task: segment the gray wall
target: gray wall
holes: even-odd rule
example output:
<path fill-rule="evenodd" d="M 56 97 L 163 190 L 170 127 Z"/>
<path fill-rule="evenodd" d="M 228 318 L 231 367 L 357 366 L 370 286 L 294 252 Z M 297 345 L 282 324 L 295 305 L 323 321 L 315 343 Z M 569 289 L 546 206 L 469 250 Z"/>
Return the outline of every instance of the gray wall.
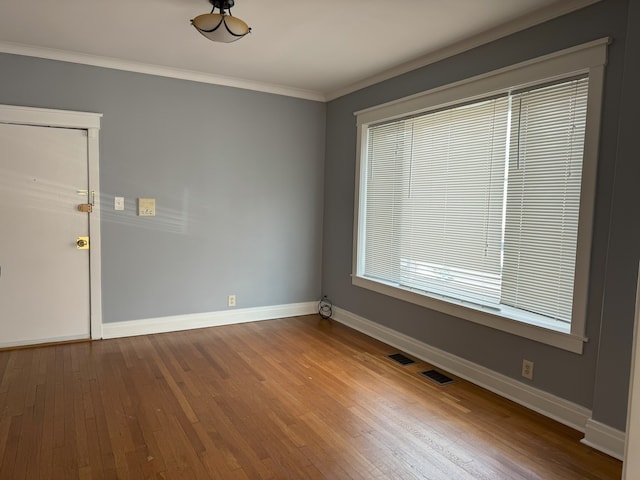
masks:
<path fill-rule="evenodd" d="M 533 386 L 592 409 L 593 418 L 621 430 L 625 428 L 636 274 L 638 259 L 638 216 L 633 211 L 638 202 L 637 186 L 638 174 L 638 147 L 630 138 L 619 138 L 620 105 L 628 100 L 621 97 L 624 70 L 639 57 L 625 54 L 625 38 L 627 31 L 627 2 L 618 0 L 603 2 L 456 56 L 350 94 L 328 103 L 327 125 L 323 259 L 323 291 L 340 307 L 478 364 L 519 380 L 522 358 L 536 362 Z M 613 37 L 606 74 L 590 281 L 587 326 L 588 341 L 581 356 L 351 286 L 351 279 L 356 138 L 354 111 L 366 108 L 606 36 Z M 627 113 L 624 119 L 631 119 L 633 113 Z"/>
<path fill-rule="evenodd" d="M 610 223 L 601 329 L 599 341 L 600 345 L 593 402 L 593 411 L 598 413 L 598 419 L 607 424 L 618 424 L 626 410 L 626 389 L 628 385 L 627 367 L 630 363 L 630 348 L 634 310 L 633 298 L 635 294 L 640 236 L 638 209 L 640 202 L 640 147 L 638 141 L 640 130 L 640 40 L 640 1 L 630 0 L 625 44 L 624 71 L 621 98 L 614 184 L 613 201 Z"/>
<path fill-rule="evenodd" d="M 100 146 L 102 221 L 103 316 L 106 323 L 164 316 L 225 310 L 227 294 L 237 294 L 238 308 L 278 305 L 317 300 L 320 295 L 325 107 L 323 103 L 237 89 L 66 63 L 4 54 L 0 56 L 0 103 L 103 113 Z M 157 217 L 149 218 L 135 216 L 136 197 L 156 197 Z M 113 196 L 126 197 L 126 212 L 113 211 Z"/>

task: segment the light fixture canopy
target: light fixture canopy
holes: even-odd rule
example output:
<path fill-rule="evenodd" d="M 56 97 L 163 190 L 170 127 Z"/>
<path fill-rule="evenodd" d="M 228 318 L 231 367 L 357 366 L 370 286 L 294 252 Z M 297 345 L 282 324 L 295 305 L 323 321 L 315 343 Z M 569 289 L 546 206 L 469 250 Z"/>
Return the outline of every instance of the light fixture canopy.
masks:
<path fill-rule="evenodd" d="M 200 15 L 191 20 L 191 24 L 195 27 L 197 31 L 210 40 L 218 42 L 227 43 L 233 42 L 241 38 L 251 32 L 251 28 L 242 20 L 231 15 L 230 10 L 234 5 L 234 0 L 209 0 L 213 7 L 211 13 Z M 217 8 L 220 13 L 214 13 Z"/>

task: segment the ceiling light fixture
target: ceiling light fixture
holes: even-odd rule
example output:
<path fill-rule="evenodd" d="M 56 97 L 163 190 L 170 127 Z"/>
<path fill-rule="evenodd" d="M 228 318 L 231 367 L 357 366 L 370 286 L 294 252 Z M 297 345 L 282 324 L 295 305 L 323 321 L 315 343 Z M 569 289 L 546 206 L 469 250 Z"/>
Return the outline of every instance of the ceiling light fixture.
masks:
<path fill-rule="evenodd" d="M 204 36 L 210 40 L 218 42 L 228 43 L 236 41 L 252 31 L 246 23 L 240 19 L 231 15 L 230 10 L 234 5 L 234 0 L 209 0 L 213 7 L 211 13 L 200 15 L 191 20 L 191 24 Z M 213 13 L 217 8 L 220 13 Z"/>

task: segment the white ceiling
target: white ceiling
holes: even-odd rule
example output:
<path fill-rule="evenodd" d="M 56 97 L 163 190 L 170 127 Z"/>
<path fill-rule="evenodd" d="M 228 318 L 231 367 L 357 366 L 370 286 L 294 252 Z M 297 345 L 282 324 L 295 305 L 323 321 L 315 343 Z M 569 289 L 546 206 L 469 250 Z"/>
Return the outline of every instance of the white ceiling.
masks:
<path fill-rule="evenodd" d="M 190 19 L 212 9 L 207 0 L 0 0 L 0 52 L 15 53 L 77 62 L 235 86 L 318 100 L 331 99 L 377 80 L 391 76 L 593 3 L 598 0 L 398 0 L 394 2 L 379 0 L 270 0 L 237 0 L 232 12 L 252 27 L 252 34 L 231 44 L 214 43 L 201 36 L 190 24 Z"/>

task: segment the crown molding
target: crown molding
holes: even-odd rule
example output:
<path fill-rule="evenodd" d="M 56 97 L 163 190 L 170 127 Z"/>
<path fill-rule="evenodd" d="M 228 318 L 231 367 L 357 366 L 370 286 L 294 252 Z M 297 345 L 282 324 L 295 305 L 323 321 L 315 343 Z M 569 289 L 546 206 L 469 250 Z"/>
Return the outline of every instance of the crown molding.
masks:
<path fill-rule="evenodd" d="M 0 53 L 5 53 L 80 64 L 144 74 L 237 88 L 316 101 L 325 102 L 326 98 L 323 93 L 315 91 L 299 89 L 278 85 L 259 82 L 233 77 L 205 73 L 191 70 L 181 69 L 114 58 L 23 44 L 7 42 L 0 42 Z"/>
<path fill-rule="evenodd" d="M 415 60 L 407 62 L 373 76 L 367 78 L 343 88 L 326 93 L 326 101 L 330 101 L 353 92 L 423 67 L 437 62 L 480 46 L 534 26 L 602 1 L 603 0 L 567 0 L 538 10 L 492 29 L 430 53 Z"/>
<path fill-rule="evenodd" d="M 407 62 L 342 88 L 327 92 L 308 90 L 220 75 L 114 58 L 10 42 L 0 42 L 0 53 L 5 53 L 74 63 L 145 74 L 238 88 L 321 102 L 327 102 L 361 89 L 420 68 L 544 22 L 586 7 L 603 0 L 565 0 L 518 18 L 510 22 L 467 39 L 430 53 L 415 60 Z"/>

